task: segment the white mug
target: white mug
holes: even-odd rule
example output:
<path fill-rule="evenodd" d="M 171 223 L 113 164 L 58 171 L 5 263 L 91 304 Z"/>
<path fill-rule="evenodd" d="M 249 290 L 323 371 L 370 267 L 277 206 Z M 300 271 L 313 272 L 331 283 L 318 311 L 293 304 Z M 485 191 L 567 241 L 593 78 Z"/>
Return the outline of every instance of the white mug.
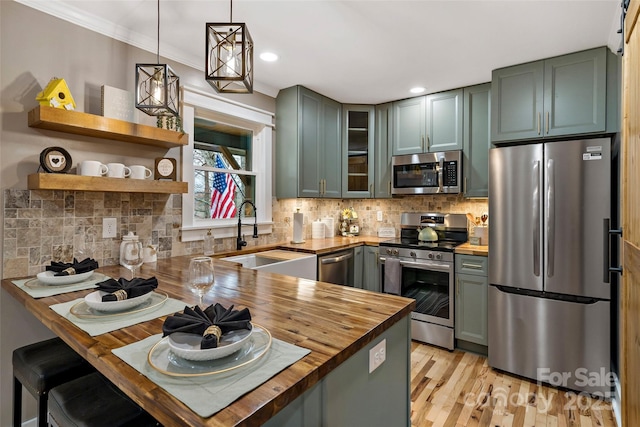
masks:
<path fill-rule="evenodd" d="M 91 160 L 85 160 L 80 163 L 78 167 L 78 174 L 85 176 L 102 176 L 107 174 L 109 169 L 108 169 L 107 165 L 100 163 L 102 162 Z"/>
<path fill-rule="evenodd" d="M 149 169 L 141 165 L 133 165 L 129 167 L 131 171 L 130 175 L 130 178 L 137 179 L 147 179 L 151 177 L 153 172 Z"/>
<path fill-rule="evenodd" d="M 122 178 L 130 176 L 131 172 L 130 168 L 121 163 L 107 163 L 108 170 L 107 177 Z"/>

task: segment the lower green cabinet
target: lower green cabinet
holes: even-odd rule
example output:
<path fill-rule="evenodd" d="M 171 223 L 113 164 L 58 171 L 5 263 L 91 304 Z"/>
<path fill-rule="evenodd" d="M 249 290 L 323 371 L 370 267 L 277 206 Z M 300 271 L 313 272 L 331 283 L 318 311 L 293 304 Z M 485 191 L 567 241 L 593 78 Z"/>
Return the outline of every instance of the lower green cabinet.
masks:
<path fill-rule="evenodd" d="M 370 291 L 381 292 L 381 288 L 378 267 L 378 247 L 375 246 L 366 245 L 362 247 L 364 251 L 364 262 L 362 288 Z"/>
<path fill-rule="evenodd" d="M 488 341 L 488 290 L 487 257 L 456 254 L 455 258 L 456 280 L 455 286 L 456 290 L 455 303 L 455 339 L 487 347 Z"/>

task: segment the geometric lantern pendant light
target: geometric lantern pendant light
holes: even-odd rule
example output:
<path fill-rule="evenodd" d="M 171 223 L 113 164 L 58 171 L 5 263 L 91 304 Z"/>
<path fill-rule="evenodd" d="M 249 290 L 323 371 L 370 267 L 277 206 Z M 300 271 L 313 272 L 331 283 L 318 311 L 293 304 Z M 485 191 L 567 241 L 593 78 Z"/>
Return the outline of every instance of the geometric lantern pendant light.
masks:
<path fill-rule="evenodd" d="M 160 22 L 160 5 L 159 0 L 157 2 L 157 14 L 158 18 L 157 27 L 157 64 L 136 64 L 136 76 L 135 80 L 136 90 L 136 108 L 151 116 L 179 116 L 179 78 L 171 68 L 166 64 L 159 64 Z"/>
<path fill-rule="evenodd" d="M 230 23 L 206 23 L 206 53 L 205 78 L 218 93 L 253 93 L 253 41 L 245 23 L 232 23 L 232 1 L 230 7 Z"/>

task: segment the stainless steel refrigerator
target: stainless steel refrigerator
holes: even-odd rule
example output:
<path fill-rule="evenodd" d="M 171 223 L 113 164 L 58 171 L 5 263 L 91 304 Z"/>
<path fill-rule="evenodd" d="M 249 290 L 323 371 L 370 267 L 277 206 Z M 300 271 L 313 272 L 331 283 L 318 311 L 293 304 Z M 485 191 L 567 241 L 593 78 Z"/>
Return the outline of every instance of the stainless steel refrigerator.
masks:
<path fill-rule="evenodd" d="M 489 229 L 489 335 L 488 360 L 491 367 L 557 386 L 597 394 L 608 394 L 611 390 L 611 286 L 608 279 L 608 222 L 611 218 L 611 138 L 589 139 L 539 143 L 495 148 L 490 151 L 489 203 L 490 224 Z"/>

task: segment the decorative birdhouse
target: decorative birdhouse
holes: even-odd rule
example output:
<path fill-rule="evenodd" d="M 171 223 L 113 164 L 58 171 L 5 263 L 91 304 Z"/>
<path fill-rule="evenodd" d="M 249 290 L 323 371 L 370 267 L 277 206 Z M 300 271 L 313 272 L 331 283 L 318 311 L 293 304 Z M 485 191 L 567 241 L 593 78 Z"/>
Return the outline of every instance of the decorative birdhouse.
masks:
<path fill-rule="evenodd" d="M 37 94 L 36 99 L 43 106 L 48 106 L 70 110 L 74 110 L 76 106 L 75 102 L 64 79 L 61 79 L 54 77 L 50 81 L 44 90 Z"/>

